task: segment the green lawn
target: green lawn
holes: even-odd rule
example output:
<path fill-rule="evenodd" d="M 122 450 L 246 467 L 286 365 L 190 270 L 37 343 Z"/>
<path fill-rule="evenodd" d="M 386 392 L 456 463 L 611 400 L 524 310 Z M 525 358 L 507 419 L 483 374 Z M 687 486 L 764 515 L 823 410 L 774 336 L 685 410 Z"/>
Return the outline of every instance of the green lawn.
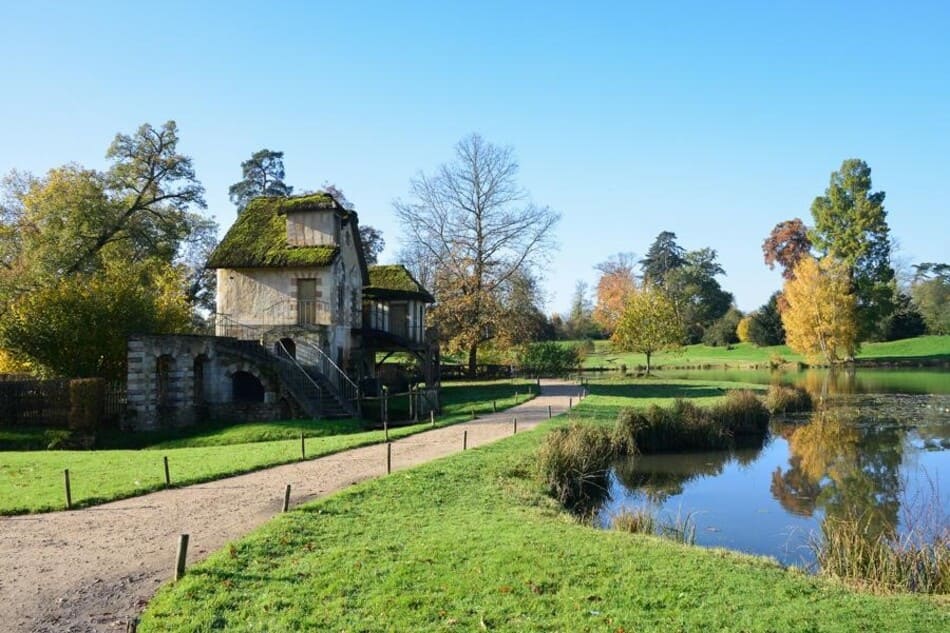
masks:
<path fill-rule="evenodd" d="M 786 570 L 764 559 L 682 545 L 648 536 L 599 531 L 573 520 L 542 492 L 534 479 L 535 453 L 545 431 L 568 420 L 562 415 L 539 429 L 353 487 L 283 515 L 189 570 L 183 582 L 163 587 L 147 609 L 138 631 L 545 631 L 945 631 L 950 627 L 950 609 L 930 597 L 878 596 L 855 592 L 835 583 Z M 677 396 L 718 397 L 723 384 L 643 381 L 623 390 L 614 385 L 592 385 L 594 394 L 573 412 L 574 417 L 610 417 L 619 406 L 650 401 L 665 404 Z"/>
<path fill-rule="evenodd" d="M 766 366 L 772 361 L 783 362 L 795 362 L 805 360 L 801 356 L 791 351 L 787 346 L 757 347 L 750 343 L 739 343 L 730 348 L 722 347 L 712 347 L 701 344 L 687 346 L 679 353 L 662 352 L 654 354 L 651 360 L 652 367 L 700 367 L 705 365 L 718 366 L 728 365 L 733 367 Z M 950 336 L 923 336 L 910 339 L 880 343 L 865 343 L 857 356 L 858 360 L 877 361 L 950 360 Z M 612 351 L 609 341 L 595 341 L 595 350 L 583 360 L 584 369 L 619 369 L 623 363 L 632 372 L 646 363 L 645 355 L 634 353 L 617 353 Z"/>
<path fill-rule="evenodd" d="M 307 457 L 311 458 L 383 441 L 383 430 L 366 430 L 361 421 L 293 421 L 223 425 L 143 434 L 110 439 L 115 445 L 124 442 L 140 448 L 134 449 L 82 451 L 0 451 L 0 515 L 64 509 L 65 501 L 63 469 L 70 469 L 73 505 L 80 507 L 147 493 L 164 487 L 163 455 L 168 457 L 173 485 L 184 485 L 222 478 L 300 459 L 300 433 L 306 435 Z M 471 418 L 471 409 L 483 413 L 490 411 L 494 399 L 499 409 L 507 408 L 518 402 L 523 402 L 529 397 L 525 381 L 446 383 L 443 393 L 445 403 L 443 414 L 437 418 L 437 425 L 442 426 Z M 389 437 L 398 438 L 431 429 L 427 423 L 391 428 Z"/>

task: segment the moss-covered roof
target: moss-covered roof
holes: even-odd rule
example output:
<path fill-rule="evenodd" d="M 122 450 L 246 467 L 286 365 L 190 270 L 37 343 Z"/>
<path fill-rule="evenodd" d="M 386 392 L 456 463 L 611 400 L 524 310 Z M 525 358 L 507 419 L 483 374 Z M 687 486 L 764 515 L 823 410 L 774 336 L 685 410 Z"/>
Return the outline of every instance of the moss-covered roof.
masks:
<path fill-rule="evenodd" d="M 415 299 L 430 303 L 435 301 L 431 294 L 419 283 L 403 265 L 375 265 L 368 268 L 370 283 L 363 289 L 364 297 L 380 299 Z"/>
<path fill-rule="evenodd" d="M 208 268 L 306 267 L 311 266 L 323 266 L 331 264 L 339 253 L 339 247 L 327 245 L 298 247 L 287 244 L 286 213 L 290 212 L 312 210 L 335 210 L 346 213 L 329 194 L 322 193 L 286 198 L 257 198 L 251 201 L 240 214 L 210 258 Z"/>

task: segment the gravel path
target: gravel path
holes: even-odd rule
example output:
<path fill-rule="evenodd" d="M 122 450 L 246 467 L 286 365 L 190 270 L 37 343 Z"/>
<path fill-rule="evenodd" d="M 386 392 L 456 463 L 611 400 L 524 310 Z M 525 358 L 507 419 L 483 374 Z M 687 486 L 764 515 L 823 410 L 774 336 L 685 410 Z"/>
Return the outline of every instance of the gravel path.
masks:
<path fill-rule="evenodd" d="M 178 534 L 190 534 L 189 566 L 264 523 L 280 511 L 286 484 L 292 485 L 292 506 L 329 494 L 353 484 L 385 474 L 385 445 L 374 445 L 295 464 L 291 464 L 213 482 L 160 492 L 74 511 L 0 518 L 0 630 L 18 633 L 26 631 L 68 633 L 126 630 L 127 622 L 134 618 L 161 584 L 172 575 Z M 392 469 L 405 469 L 461 450 L 463 430 L 468 432 L 468 447 L 475 447 L 512 434 L 512 417 L 517 417 L 519 430 L 530 429 L 548 417 L 548 406 L 557 414 L 567 409 L 570 397 L 578 398 L 579 386 L 561 381 L 542 381 L 541 396 L 501 413 L 393 441 Z"/>

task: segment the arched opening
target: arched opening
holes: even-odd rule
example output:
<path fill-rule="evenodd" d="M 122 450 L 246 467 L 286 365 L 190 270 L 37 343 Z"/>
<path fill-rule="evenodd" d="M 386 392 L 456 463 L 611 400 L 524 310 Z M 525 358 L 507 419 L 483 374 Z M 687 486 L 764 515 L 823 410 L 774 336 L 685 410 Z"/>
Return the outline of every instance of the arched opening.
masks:
<path fill-rule="evenodd" d="M 203 405 L 207 400 L 207 393 L 205 369 L 209 359 L 205 354 L 200 354 L 194 358 L 193 367 L 193 400 L 195 405 Z"/>
<path fill-rule="evenodd" d="M 285 357 L 296 358 L 296 345 L 293 339 L 289 338 L 281 338 L 275 345 L 275 353 L 280 357 Z"/>
<path fill-rule="evenodd" d="M 258 378 L 249 372 L 243 371 L 236 371 L 232 377 L 232 400 L 235 402 L 263 402 L 265 393 L 264 386 Z"/>
<path fill-rule="evenodd" d="M 165 354 L 158 357 L 156 361 L 156 402 L 159 407 L 169 407 L 172 403 L 172 372 L 174 368 L 174 359 L 171 355 Z"/>

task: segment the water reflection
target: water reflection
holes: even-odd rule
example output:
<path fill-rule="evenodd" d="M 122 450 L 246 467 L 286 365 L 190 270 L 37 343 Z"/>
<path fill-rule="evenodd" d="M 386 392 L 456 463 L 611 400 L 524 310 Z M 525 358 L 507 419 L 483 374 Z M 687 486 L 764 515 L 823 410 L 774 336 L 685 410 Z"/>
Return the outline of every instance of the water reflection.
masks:
<path fill-rule="evenodd" d="M 697 543 L 769 555 L 789 564 L 810 564 L 809 535 L 821 533 L 822 521 L 857 519 L 867 526 L 868 537 L 893 537 L 914 521 L 907 511 L 909 498 L 922 502 L 944 530 L 950 523 L 950 452 L 950 396 L 842 395 L 838 393 L 825 399 L 821 411 L 802 418 L 773 422 L 768 442 L 733 450 L 687 454 L 643 456 L 616 464 L 611 499 L 600 512 L 603 525 L 623 506 L 645 506 L 660 514 L 692 514 L 696 517 Z M 815 386 L 829 394 L 826 380 Z"/>

